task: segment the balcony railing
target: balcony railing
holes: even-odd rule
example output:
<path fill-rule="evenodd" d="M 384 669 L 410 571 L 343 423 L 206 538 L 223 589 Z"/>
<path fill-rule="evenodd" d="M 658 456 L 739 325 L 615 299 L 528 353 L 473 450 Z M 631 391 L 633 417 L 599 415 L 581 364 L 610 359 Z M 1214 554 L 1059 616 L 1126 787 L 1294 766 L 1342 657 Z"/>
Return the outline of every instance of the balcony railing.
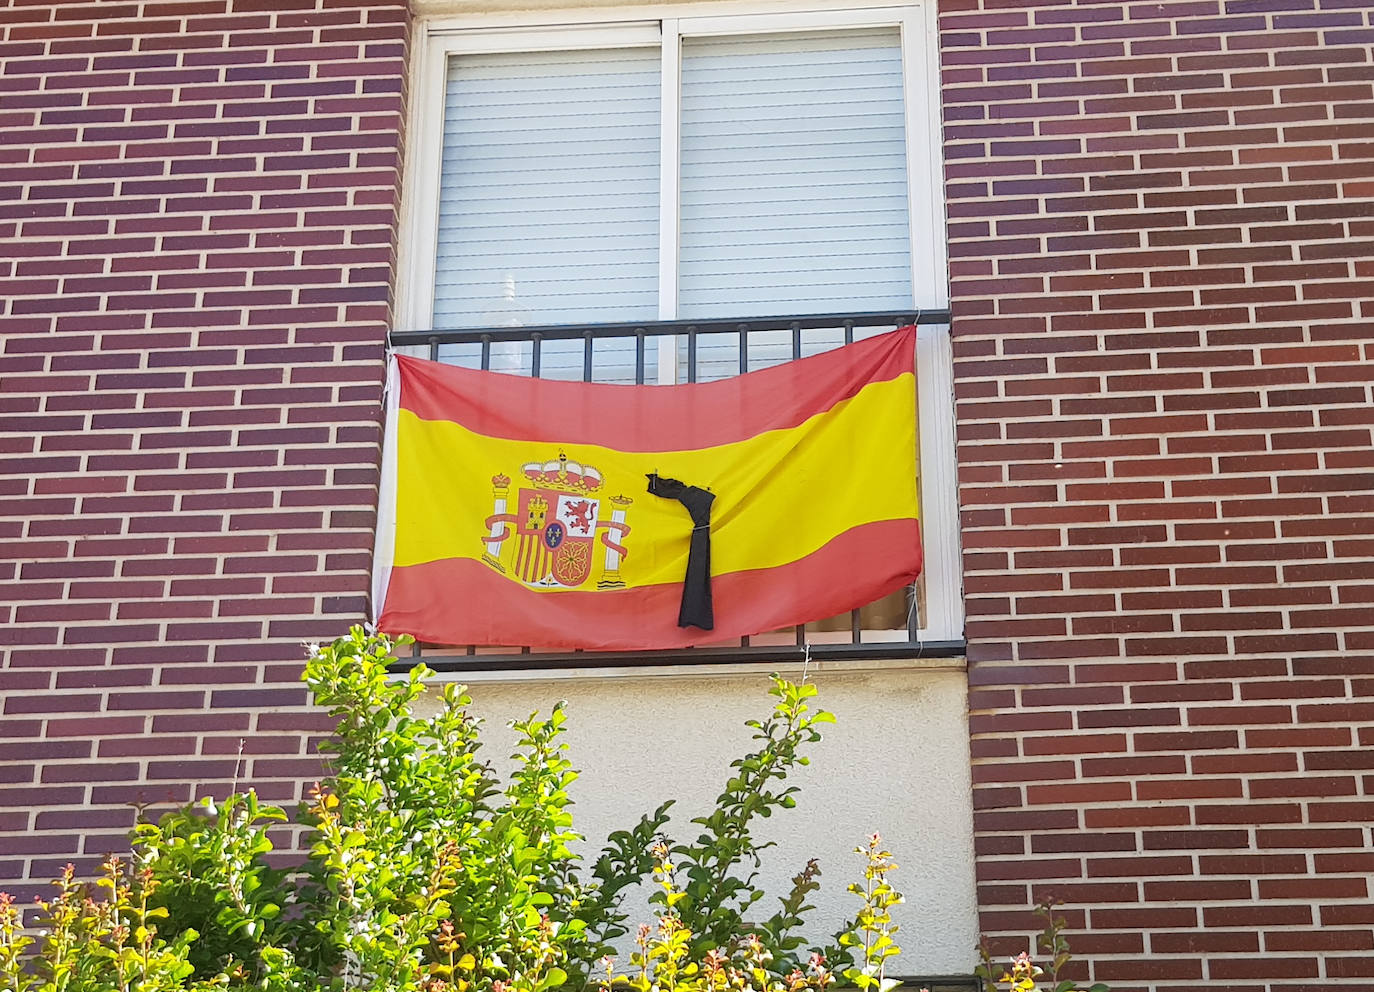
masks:
<path fill-rule="evenodd" d="M 391 345 L 464 367 L 555 379 L 641 384 L 709 381 L 735 375 L 815 354 L 908 324 L 948 324 L 951 314 L 943 310 L 773 317 L 724 318 L 583 325 L 559 325 L 400 332 L 391 335 Z M 922 580 L 898 593 L 844 616 L 710 646 L 649 652 L 543 652 L 519 646 L 487 647 L 416 644 L 413 654 L 435 670 L 455 672 L 498 669 L 505 671 L 572 668 L 655 667 L 732 662 L 776 663 L 810 656 L 817 659 L 951 657 L 964 654 L 964 641 L 921 640 Z"/>

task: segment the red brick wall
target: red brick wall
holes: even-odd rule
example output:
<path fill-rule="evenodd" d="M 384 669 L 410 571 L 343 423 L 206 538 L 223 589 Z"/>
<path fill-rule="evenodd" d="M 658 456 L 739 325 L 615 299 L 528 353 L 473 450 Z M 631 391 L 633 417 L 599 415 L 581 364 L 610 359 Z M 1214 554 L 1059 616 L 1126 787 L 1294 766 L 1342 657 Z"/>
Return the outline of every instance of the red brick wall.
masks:
<path fill-rule="evenodd" d="M 206 0 L 45 4 L 0 0 L 0 474 L 0 887 L 28 895 L 69 859 L 84 867 L 121 843 L 136 801 L 187 800 L 195 788 L 223 787 L 238 773 L 276 800 L 290 802 L 313 769 L 302 735 L 320 720 L 301 711 L 300 640 L 334 636 L 362 616 L 374 516 L 382 342 L 389 315 L 402 145 L 407 18 L 404 0 Z"/>
<path fill-rule="evenodd" d="M 1374 817 L 1374 331 L 1374 28 L 1367 0 L 1254 0 L 1084 4 L 941 0 L 941 28 L 980 898 L 983 925 L 1004 952 L 1024 948 L 1031 900 L 1060 896 L 1094 976 L 1118 989 L 1374 989 L 1371 821 Z"/>

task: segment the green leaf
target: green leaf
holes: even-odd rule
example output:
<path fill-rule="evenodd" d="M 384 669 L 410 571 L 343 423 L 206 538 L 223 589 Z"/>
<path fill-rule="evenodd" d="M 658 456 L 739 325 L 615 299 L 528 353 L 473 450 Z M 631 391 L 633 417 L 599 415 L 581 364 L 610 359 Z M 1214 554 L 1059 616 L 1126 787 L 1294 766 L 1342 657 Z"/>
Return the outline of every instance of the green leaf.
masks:
<path fill-rule="evenodd" d="M 561 987 L 568 981 L 568 974 L 562 969 L 557 967 L 551 967 L 535 988 L 541 990 Z"/>

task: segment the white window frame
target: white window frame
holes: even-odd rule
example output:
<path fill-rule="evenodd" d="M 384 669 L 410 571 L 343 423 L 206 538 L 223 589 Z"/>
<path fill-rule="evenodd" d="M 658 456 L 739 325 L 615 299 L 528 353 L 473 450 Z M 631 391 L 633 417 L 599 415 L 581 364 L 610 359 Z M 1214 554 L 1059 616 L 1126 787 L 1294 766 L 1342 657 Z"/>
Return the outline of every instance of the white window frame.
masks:
<path fill-rule="evenodd" d="M 840 0 L 815 7 L 802 0 L 711 0 L 676 3 L 452 14 L 460 0 L 418 0 L 412 52 L 411 109 L 394 326 L 401 332 L 432 329 L 447 66 L 451 57 L 472 54 L 658 46 L 662 54 L 662 89 L 659 320 L 677 320 L 679 111 L 681 45 L 683 38 L 885 27 L 901 30 L 913 295 L 917 309 L 941 309 L 949 306 L 939 90 L 937 9 L 935 0 L 881 7 L 861 7 L 863 0 Z M 925 603 L 919 641 L 962 640 L 963 625 L 951 346 L 948 326 L 923 324 L 918 328 L 917 355 Z M 658 381 L 671 383 L 676 373 L 676 340 L 668 335 L 659 339 Z"/>

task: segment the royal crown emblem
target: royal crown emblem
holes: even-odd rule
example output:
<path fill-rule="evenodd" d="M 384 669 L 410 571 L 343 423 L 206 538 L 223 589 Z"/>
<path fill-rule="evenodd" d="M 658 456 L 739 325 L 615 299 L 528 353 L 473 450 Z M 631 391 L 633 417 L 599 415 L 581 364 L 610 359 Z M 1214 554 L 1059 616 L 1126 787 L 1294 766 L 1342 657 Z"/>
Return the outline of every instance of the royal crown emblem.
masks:
<path fill-rule="evenodd" d="M 604 477 L 595 467 L 570 460 L 561 449 L 556 460 L 524 463 L 512 513 L 510 499 L 511 477 L 502 473 L 492 477 L 494 510 L 485 522 L 483 561 L 494 569 L 534 588 L 586 588 L 600 564 L 595 589 L 624 588 L 619 569 L 628 553 L 622 542 L 631 529 L 624 519 L 632 500 L 622 495 L 603 497 Z"/>

